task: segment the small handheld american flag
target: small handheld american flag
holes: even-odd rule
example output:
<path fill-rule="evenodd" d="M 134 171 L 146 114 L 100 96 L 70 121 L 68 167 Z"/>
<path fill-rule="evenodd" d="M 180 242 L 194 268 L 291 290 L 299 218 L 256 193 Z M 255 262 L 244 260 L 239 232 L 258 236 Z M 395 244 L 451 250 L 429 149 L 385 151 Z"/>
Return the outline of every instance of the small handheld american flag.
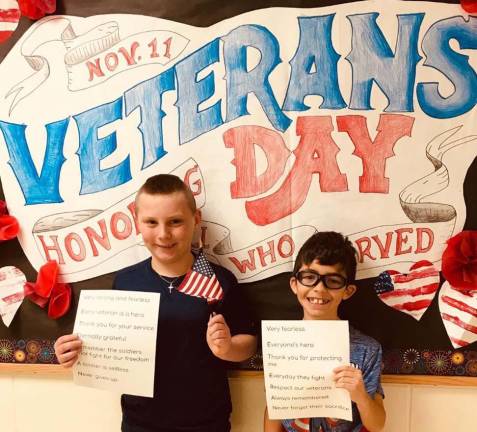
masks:
<path fill-rule="evenodd" d="M 207 299 L 207 303 L 215 303 L 222 299 L 224 294 L 221 286 L 212 268 L 201 248 L 195 256 L 195 261 L 190 272 L 188 272 L 182 282 L 177 289 L 180 292 L 184 294 Z"/>

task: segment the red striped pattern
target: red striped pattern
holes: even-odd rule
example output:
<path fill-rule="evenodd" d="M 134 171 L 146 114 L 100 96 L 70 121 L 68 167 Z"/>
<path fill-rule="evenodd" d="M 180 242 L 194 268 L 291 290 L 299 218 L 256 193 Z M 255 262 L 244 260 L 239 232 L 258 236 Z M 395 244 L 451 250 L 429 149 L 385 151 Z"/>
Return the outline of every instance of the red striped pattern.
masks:
<path fill-rule="evenodd" d="M 422 309 L 427 309 L 431 303 L 433 301 L 431 300 L 418 300 L 420 301 L 412 302 L 408 302 L 400 304 L 396 304 L 392 307 L 400 311 L 410 312 L 419 311 Z"/>
<path fill-rule="evenodd" d="M 18 23 L 18 22 L 20 18 L 21 14 L 19 9 L 0 9 L 0 22 L 3 22 Z"/>
<path fill-rule="evenodd" d="M 459 317 L 450 315 L 446 313 L 442 313 L 442 318 L 453 323 L 466 330 L 473 333 L 477 334 L 477 326 L 472 325 L 463 321 Z"/>
<path fill-rule="evenodd" d="M 460 348 L 477 341 L 477 286 L 475 291 L 463 292 L 453 287 L 446 281 L 441 288 L 439 295 L 439 307 L 442 320 L 452 344 L 455 348 Z"/>
<path fill-rule="evenodd" d="M 394 270 L 389 270 L 380 276 L 380 291 L 378 291 L 378 297 L 387 305 L 397 310 L 410 315 L 417 320 L 419 320 L 432 302 L 439 288 L 440 280 L 439 272 L 430 261 L 422 260 L 412 265 L 407 274 L 401 273 Z"/>
<path fill-rule="evenodd" d="M 215 302 L 221 300 L 224 294 L 221 286 L 214 273 L 213 269 L 207 260 L 202 250 L 198 252 L 191 270 L 186 276 L 183 281 L 177 289 L 180 292 L 184 294 L 201 298 L 205 298 L 209 302 Z"/>
<path fill-rule="evenodd" d="M 307 418 L 305 419 L 296 419 L 292 422 L 291 426 L 295 429 L 296 432 L 309 432 L 310 430 L 309 424 L 310 420 L 311 419 Z"/>
<path fill-rule="evenodd" d="M 409 295 L 414 297 L 425 294 L 432 294 L 436 292 L 439 286 L 439 283 L 434 283 L 426 285 L 420 287 L 415 288 L 413 289 L 396 289 L 393 291 L 381 294 L 380 293 L 380 298 L 383 299 L 403 296 L 404 295 Z"/>
<path fill-rule="evenodd" d="M 4 303 L 9 304 L 17 303 L 22 301 L 24 297 L 24 292 L 22 291 L 6 296 L 1 299 Z"/>
<path fill-rule="evenodd" d="M 428 266 L 432 266 L 420 271 L 414 271 L 408 274 L 401 274 L 393 271 L 389 271 L 390 274 L 394 275 L 394 283 L 405 283 L 410 282 L 414 280 L 429 277 L 434 277 L 438 275 L 438 271 L 429 263 Z M 418 263 L 420 268 L 423 264 Z M 413 266 L 413 270 L 417 269 Z"/>
<path fill-rule="evenodd" d="M 452 343 L 455 348 L 462 347 L 463 347 L 469 344 L 470 343 L 466 341 L 455 337 L 450 337 L 450 339 Z"/>
<path fill-rule="evenodd" d="M 7 327 L 10 325 L 18 309 L 21 305 L 24 298 L 24 286 L 26 282 L 25 276 L 18 268 L 11 266 L 0 267 L 0 315 L 3 322 Z"/>
<path fill-rule="evenodd" d="M 466 303 L 462 301 L 460 301 L 448 296 L 443 296 L 442 299 L 443 302 L 461 311 L 466 312 L 475 317 L 477 317 L 477 309 L 470 306 Z"/>
<path fill-rule="evenodd" d="M 0 8 L 0 44 L 6 40 L 10 37 L 17 27 L 21 14 L 19 8 L 15 8 L 3 9 Z"/>
<path fill-rule="evenodd" d="M 223 294 L 222 289 L 215 275 L 210 279 L 203 275 L 197 272 L 191 272 L 185 278 L 183 286 L 180 287 L 179 291 L 187 295 L 205 298 L 211 301 L 216 301 L 221 299 Z"/>

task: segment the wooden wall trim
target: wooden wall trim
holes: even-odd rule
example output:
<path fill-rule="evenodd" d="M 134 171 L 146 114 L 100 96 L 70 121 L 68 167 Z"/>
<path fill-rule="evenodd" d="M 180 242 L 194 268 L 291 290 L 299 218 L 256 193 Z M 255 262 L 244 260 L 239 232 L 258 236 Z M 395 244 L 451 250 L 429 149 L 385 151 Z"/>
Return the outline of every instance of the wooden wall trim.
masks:
<path fill-rule="evenodd" d="M 458 386 L 477 387 L 477 377 L 436 376 L 426 375 L 382 375 L 382 382 L 386 384 L 428 385 L 433 386 Z M 70 369 L 65 369 L 58 365 L 19 364 L 7 363 L 0 363 L 0 376 L 20 376 L 31 375 L 40 377 L 69 378 L 71 379 L 72 373 Z M 229 372 L 229 376 L 234 379 L 245 377 L 263 378 L 263 371 L 250 371 L 234 370 Z"/>

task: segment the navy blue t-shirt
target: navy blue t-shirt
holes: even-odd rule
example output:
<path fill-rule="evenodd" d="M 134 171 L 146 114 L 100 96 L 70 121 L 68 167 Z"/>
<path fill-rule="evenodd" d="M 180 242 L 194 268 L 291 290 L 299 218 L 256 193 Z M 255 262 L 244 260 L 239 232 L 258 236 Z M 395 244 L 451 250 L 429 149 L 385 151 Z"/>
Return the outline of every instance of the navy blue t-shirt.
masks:
<path fill-rule="evenodd" d="M 175 290 L 170 291 L 168 285 L 152 268 L 150 259 L 124 269 L 117 275 L 112 289 L 147 292 L 157 292 L 161 294 L 160 302 L 153 398 L 126 395 L 122 395 L 123 423 L 153 430 L 157 428 L 187 428 L 201 425 L 206 429 L 206 425 L 228 420 L 231 412 L 231 404 L 226 369 L 227 363 L 214 356 L 206 343 L 206 331 L 210 313 L 210 309 L 205 299 L 189 296 Z M 256 334 L 255 326 L 234 275 L 230 271 L 211 263 L 215 273 L 224 291 L 224 296 L 217 306 L 217 312 L 223 314 L 232 334 Z M 173 284 L 178 287 L 180 279 Z"/>

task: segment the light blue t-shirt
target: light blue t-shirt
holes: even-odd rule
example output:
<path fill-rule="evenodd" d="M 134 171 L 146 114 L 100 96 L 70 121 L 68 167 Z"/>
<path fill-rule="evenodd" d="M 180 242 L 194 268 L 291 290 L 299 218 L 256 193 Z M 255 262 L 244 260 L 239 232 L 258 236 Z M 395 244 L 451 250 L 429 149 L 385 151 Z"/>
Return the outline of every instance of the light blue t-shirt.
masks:
<path fill-rule="evenodd" d="M 350 362 L 358 366 L 362 372 L 365 387 L 369 395 L 373 398 L 376 393 L 385 396 L 380 382 L 382 360 L 382 350 L 380 344 L 375 340 L 350 326 Z M 314 418 L 310 420 L 310 432 L 356 432 L 365 431 L 356 404 L 352 403 L 353 420 L 349 421 L 338 419 Z M 282 420 L 282 424 L 287 432 L 299 432 L 303 429 L 295 429 L 293 425 L 293 420 Z"/>

